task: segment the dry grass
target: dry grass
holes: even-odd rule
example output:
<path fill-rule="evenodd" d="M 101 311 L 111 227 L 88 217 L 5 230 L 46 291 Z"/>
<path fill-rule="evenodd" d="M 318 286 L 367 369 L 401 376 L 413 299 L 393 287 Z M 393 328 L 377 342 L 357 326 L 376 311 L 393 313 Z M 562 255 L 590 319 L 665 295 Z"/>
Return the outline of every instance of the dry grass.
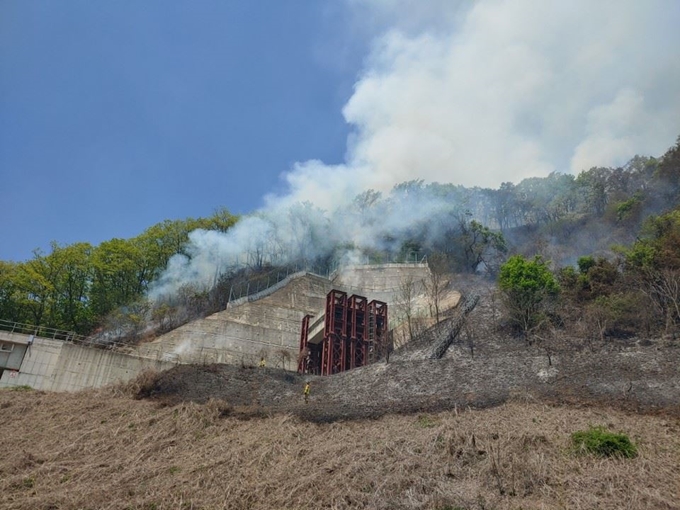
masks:
<path fill-rule="evenodd" d="M 73 394 L 0 391 L 0 507 L 15 509 L 305 509 L 328 508 L 424 509 L 559 508 L 590 509 L 680 508 L 680 423 L 676 418 L 635 415 L 609 409 L 554 407 L 528 402 L 514 402 L 489 410 L 385 417 L 376 420 L 312 424 L 286 415 L 246 420 L 231 416 L 229 406 L 214 399 L 204 405 L 186 403 L 171 407 L 132 398 L 119 388 Z M 574 454 L 570 446 L 570 433 L 596 424 L 629 435 L 638 446 L 639 454 L 635 459 L 604 459 Z"/>

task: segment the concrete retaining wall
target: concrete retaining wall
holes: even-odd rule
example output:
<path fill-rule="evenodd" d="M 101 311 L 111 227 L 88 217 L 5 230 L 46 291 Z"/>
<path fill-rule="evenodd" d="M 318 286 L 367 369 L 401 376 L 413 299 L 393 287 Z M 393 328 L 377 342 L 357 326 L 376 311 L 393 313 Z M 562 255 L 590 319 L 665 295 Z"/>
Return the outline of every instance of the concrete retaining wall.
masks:
<path fill-rule="evenodd" d="M 328 279 L 307 273 L 298 273 L 290 278 L 285 286 L 265 295 L 257 301 L 248 301 L 200 320 L 194 321 L 170 332 L 149 343 L 139 346 L 138 353 L 146 357 L 184 363 L 255 363 L 263 354 L 271 367 L 286 358 L 291 360 L 285 368 L 293 368 L 296 363 L 299 347 L 299 335 L 302 318 L 307 314 L 317 312 L 324 307 L 326 294 L 332 289 L 332 283 Z"/>
<path fill-rule="evenodd" d="M 287 278 L 285 284 L 240 301 L 237 307 L 233 304 L 223 311 L 185 325 L 139 347 L 139 355 L 151 358 L 186 363 L 256 363 L 262 354 L 270 366 L 279 366 L 286 357 L 291 360 L 286 368 L 295 368 L 299 347 L 299 337 L 302 318 L 307 314 L 317 314 L 323 312 L 327 293 L 332 289 L 365 296 L 370 300 L 377 299 L 391 304 L 405 279 L 413 279 L 420 288 L 430 272 L 426 264 L 386 264 L 379 266 L 356 266 L 343 269 L 336 274 L 332 280 L 308 273 L 297 273 Z"/>
<path fill-rule="evenodd" d="M 17 370 L 19 369 L 24 358 L 27 350 L 30 337 L 26 335 L 12 332 L 0 331 L 0 371 L 4 369 Z"/>
<path fill-rule="evenodd" d="M 0 380 L 0 387 L 6 387 L 27 385 L 35 389 L 50 391 L 75 391 L 87 388 L 94 388 L 120 381 L 130 380 L 147 368 L 162 370 L 173 367 L 174 363 L 145 359 L 126 354 L 95 348 L 66 343 L 62 341 L 39 338 L 35 338 L 34 342 L 28 349 L 18 372 L 5 369 Z"/>
<path fill-rule="evenodd" d="M 58 362 L 64 342 L 57 340 L 35 338 L 32 345 L 28 348 L 22 362 L 18 372 L 5 370 L 0 379 L 0 387 L 17 386 L 21 386 L 26 385 L 36 389 L 46 390 L 50 389 L 54 370 Z"/>
<path fill-rule="evenodd" d="M 146 369 L 164 370 L 173 367 L 174 363 L 148 359 L 96 348 L 91 348 L 70 344 L 64 344 L 60 355 L 51 377 L 52 381 L 49 389 L 53 391 L 75 391 L 87 388 L 95 388 L 118 382 L 125 382 L 133 378 Z"/>

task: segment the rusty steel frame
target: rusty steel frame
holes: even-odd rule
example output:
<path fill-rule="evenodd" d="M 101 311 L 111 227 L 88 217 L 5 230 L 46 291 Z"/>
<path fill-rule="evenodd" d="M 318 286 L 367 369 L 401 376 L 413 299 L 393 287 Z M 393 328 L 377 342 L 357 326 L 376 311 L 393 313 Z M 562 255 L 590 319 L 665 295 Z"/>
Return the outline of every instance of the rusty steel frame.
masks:
<path fill-rule="evenodd" d="M 388 347 L 387 343 L 388 339 L 388 310 L 387 303 L 373 299 L 368 305 L 369 327 L 369 337 L 368 339 L 370 343 L 369 362 L 370 363 L 375 361 L 385 354 L 383 351 Z"/>
<path fill-rule="evenodd" d="M 348 308 L 346 330 L 346 337 L 349 344 L 349 358 L 348 369 L 356 368 L 367 364 L 369 347 L 368 342 L 368 323 L 367 319 L 368 313 L 367 299 L 363 296 L 353 295 L 348 299 Z"/>
<path fill-rule="evenodd" d="M 308 337 L 309 323 L 312 316 L 308 314 L 303 317 L 300 338 L 300 345 L 298 361 L 298 372 L 302 374 L 309 373 L 309 355 L 303 355 L 303 351 L 308 350 Z"/>
<path fill-rule="evenodd" d="M 324 325 L 324 336 L 321 344 L 308 344 L 308 332 L 311 315 L 303 318 L 300 342 L 300 352 L 307 348 L 307 356 L 300 356 L 298 370 L 301 374 L 312 373 L 323 375 L 330 375 L 366 365 L 380 358 L 387 341 L 388 326 L 387 303 L 375 300 L 368 302 L 367 298 L 357 295 L 348 296 L 344 291 L 331 290 L 326 298 Z"/>
<path fill-rule="evenodd" d="M 327 294 L 324 330 L 324 335 L 322 355 L 321 375 L 329 375 L 346 370 L 345 357 L 346 342 L 344 340 L 345 325 L 347 310 L 347 293 L 337 290 L 332 290 Z"/>

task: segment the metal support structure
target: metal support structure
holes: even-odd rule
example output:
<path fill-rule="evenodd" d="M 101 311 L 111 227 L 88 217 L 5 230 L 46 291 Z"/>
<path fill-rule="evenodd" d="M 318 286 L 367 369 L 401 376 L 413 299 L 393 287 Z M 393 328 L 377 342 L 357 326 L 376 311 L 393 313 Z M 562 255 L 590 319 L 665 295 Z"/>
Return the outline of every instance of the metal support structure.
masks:
<path fill-rule="evenodd" d="M 387 304 L 381 301 L 373 300 L 368 304 L 369 328 L 368 339 L 370 343 L 369 358 L 369 364 L 382 357 L 387 355 L 388 347 L 388 312 Z"/>
<path fill-rule="evenodd" d="M 353 294 L 348 301 L 348 307 L 346 336 L 350 345 L 349 354 L 349 369 L 366 365 L 368 360 L 368 352 L 369 348 L 368 339 L 368 313 L 367 298 Z"/>
<path fill-rule="evenodd" d="M 329 375 L 346 370 L 345 357 L 345 352 L 346 342 L 344 341 L 345 325 L 347 309 L 347 293 L 336 290 L 332 290 L 327 296 L 324 329 L 324 337 L 322 351 L 322 358 L 321 375 Z"/>
<path fill-rule="evenodd" d="M 309 322 L 312 315 L 305 315 L 302 321 L 302 325 L 300 337 L 300 346 L 298 362 L 298 372 L 302 374 L 309 373 L 308 361 L 309 359 L 308 336 Z"/>
<path fill-rule="evenodd" d="M 303 318 L 300 345 L 301 358 L 298 365 L 298 371 L 303 374 L 308 373 L 317 373 L 321 375 L 330 375 L 366 365 L 382 357 L 387 340 L 388 325 L 387 318 L 387 303 L 375 300 L 370 302 L 363 296 L 353 295 L 349 297 L 344 291 L 333 290 L 327 294 L 323 326 L 323 337 L 316 333 L 315 339 L 309 339 L 310 315 Z M 314 360 L 318 358 L 318 365 Z"/>

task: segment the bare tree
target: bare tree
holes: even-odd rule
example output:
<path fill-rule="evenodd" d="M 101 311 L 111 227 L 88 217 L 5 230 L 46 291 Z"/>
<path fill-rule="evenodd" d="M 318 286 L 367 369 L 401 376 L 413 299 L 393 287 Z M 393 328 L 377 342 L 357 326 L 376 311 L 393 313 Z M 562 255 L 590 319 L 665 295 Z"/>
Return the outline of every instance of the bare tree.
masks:
<path fill-rule="evenodd" d="M 428 263 L 430 271 L 428 278 L 425 283 L 427 295 L 430 303 L 431 315 L 434 315 L 437 324 L 440 322 L 440 305 L 450 282 L 447 272 L 446 257 L 440 253 L 434 253 L 428 257 Z"/>
<path fill-rule="evenodd" d="M 415 305 L 414 301 L 416 296 L 417 286 L 415 279 L 411 276 L 403 280 L 399 286 L 395 298 L 395 303 L 398 316 L 401 320 L 401 321 L 406 323 L 406 328 L 408 336 L 407 341 L 408 342 L 412 341 L 414 337 L 414 326 L 413 321 L 415 309 Z"/>
<path fill-rule="evenodd" d="M 289 364 L 292 358 L 290 351 L 282 348 L 283 349 L 279 349 L 276 353 L 277 355 L 277 359 L 280 363 L 281 368 L 287 369 L 286 368 Z"/>
<path fill-rule="evenodd" d="M 649 298 L 665 319 L 665 333 L 671 333 L 675 334 L 678 320 L 680 319 L 680 270 L 668 268 L 660 269 L 648 268 L 641 270 L 637 279 L 639 287 L 644 294 Z"/>

